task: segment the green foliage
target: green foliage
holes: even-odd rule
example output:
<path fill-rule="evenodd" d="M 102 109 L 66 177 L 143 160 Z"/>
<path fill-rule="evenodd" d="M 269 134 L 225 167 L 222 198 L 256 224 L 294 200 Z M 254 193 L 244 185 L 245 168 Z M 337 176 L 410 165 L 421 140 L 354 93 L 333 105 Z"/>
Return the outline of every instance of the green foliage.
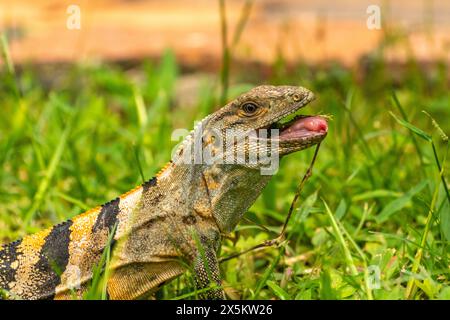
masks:
<path fill-rule="evenodd" d="M 281 247 L 260 249 L 227 261 L 221 265 L 225 289 L 229 297 L 251 299 L 449 299 L 449 271 L 450 205 L 444 181 L 448 181 L 447 142 L 444 138 L 450 130 L 450 118 L 448 80 L 444 77 L 433 78 L 434 86 L 429 86 L 429 76 L 416 67 L 404 73 L 401 84 L 392 79 L 383 61 L 377 60 L 367 69 L 379 71 L 361 77 L 358 73 L 333 65 L 314 69 L 303 65 L 288 69 L 281 59 L 267 78 L 260 77 L 257 70 L 234 75 L 228 91 L 230 98 L 254 85 L 265 83 L 302 85 L 314 91 L 319 99 L 303 111 L 310 114 L 325 113 L 333 116 L 328 136 L 322 144 L 312 176 L 306 185 L 287 230 L 288 242 Z M 0 242 L 6 242 L 66 219 L 117 196 L 152 176 L 169 160 L 171 152 L 178 141 L 170 140 L 174 128 L 192 128 L 193 122 L 218 107 L 220 96 L 217 84 L 203 83 L 194 95 L 195 104 L 189 107 L 182 104 L 176 90 L 183 77 L 171 52 L 167 52 L 159 63 L 147 62 L 131 70 L 103 64 L 72 66 L 55 81 L 32 66 L 17 71 L 8 63 L 1 71 L 0 92 L 1 107 L 0 132 Z M 314 149 L 283 158 L 280 170 L 246 216 L 267 230 L 245 221 L 241 223 L 231 239 L 226 239 L 221 250 L 222 257 L 244 250 L 274 237 L 280 230 L 299 181 L 309 165 Z M 192 275 L 188 273 L 163 288 L 157 296 L 164 299 L 194 298 Z M 97 279 L 97 289 L 89 298 L 104 298 L 102 282 Z M 372 287 L 374 271 L 379 270 L 379 283 Z M 441 73 L 441 65 L 431 66 L 431 72 Z M 421 110 L 426 110 L 436 121 L 426 116 Z"/>
<path fill-rule="evenodd" d="M 83 296 L 84 300 L 107 300 L 107 284 L 111 271 L 110 267 L 111 259 L 111 248 L 113 241 L 113 236 L 118 225 L 114 225 L 114 226 L 109 233 L 106 245 L 102 253 L 100 260 L 97 265 L 93 269 L 93 275 L 91 281 L 87 285 L 87 289 Z"/>

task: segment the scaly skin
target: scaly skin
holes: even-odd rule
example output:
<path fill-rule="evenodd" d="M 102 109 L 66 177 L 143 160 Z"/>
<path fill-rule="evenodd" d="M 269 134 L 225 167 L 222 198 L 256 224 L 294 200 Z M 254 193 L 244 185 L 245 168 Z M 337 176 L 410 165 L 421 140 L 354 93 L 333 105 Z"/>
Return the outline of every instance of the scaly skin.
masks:
<path fill-rule="evenodd" d="M 0 247 L 0 288 L 8 293 L 7 298 L 40 299 L 68 299 L 74 296 L 81 298 L 92 278 L 94 266 L 98 265 L 110 232 L 114 232 L 107 292 L 110 299 L 133 299 L 147 297 L 156 291 L 163 284 L 181 274 L 191 267 L 195 275 L 198 289 L 206 288 L 213 282 L 220 286 L 220 274 L 216 254 L 220 246 L 221 235 L 231 232 L 248 209 L 254 202 L 270 179 L 272 175 L 261 175 L 262 162 L 250 164 L 229 163 L 224 164 L 216 160 L 209 163 L 186 163 L 185 159 L 194 160 L 195 156 L 191 151 L 198 133 L 202 147 L 210 147 L 213 154 L 223 158 L 227 154 L 216 141 L 218 137 L 226 140 L 226 130 L 231 129 L 246 132 L 272 126 L 281 119 L 309 103 L 313 98 L 312 92 L 300 87 L 280 86 L 259 86 L 244 94 L 201 121 L 199 126 L 183 141 L 170 162 L 153 178 L 142 185 L 109 202 L 53 227 Z M 258 142 L 278 142 L 277 150 L 281 156 L 304 149 L 321 141 L 326 135 L 326 130 L 309 132 L 301 137 L 287 139 L 258 137 L 243 146 L 239 145 L 233 149 L 249 154 L 255 151 Z M 217 288 L 208 291 L 202 298 L 219 299 L 224 298 L 223 290 Z"/>

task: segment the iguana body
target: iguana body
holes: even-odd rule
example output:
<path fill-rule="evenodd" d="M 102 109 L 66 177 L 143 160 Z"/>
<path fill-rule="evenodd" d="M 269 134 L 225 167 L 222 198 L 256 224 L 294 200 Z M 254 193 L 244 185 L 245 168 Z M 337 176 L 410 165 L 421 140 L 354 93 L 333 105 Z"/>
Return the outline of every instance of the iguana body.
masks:
<path fill-rule="evenodd" d="M 110 299 L 134 299 L 149 296 L 163 284 L 181 274 L 191 265 L 199 289 L 207 287 L 212 282 L 220 286 L 220 276 L 216 253 L 220 246 L 221 235 L 232 231 L 242 216 L 254 202 L 272 176 L 260 173 L 261 163 L 252 164 L 222 163 L 215 161 L 208 163 L 186 163 L 186 159 L 194 160 L 196 152 L 191 152 L 195 139 L 195 130 L 182 143 L 169 163 L 158 175 L 140 186 L 109 202 L 56 226 L 0 247 L 0 286 L 12 297 L 27 299 L 69 299 L 75 296 L 81 298 L 92 278 L 93 268 L 99 264 L 103 252 L 108 242 L 108 235 L 113 232 L 112 257 L 109 267 L 110 276 L 107 283 L 107 292 Z M 244 94 L 200 122 L 200 141 L 201 147 L 209 146 L 214 155 L 225 155 L 213 135 L 218 132 L 224 137 L 227 129 L 246 131 L 273 127 L 279 120 L 303 107 L 313 99 L 312 93 L 305 88 L 284 86 L 260 86 Z M 317 117 L 301 117 L 282 129 L 277 141 L 280 156 L 306 148 L 319 142 L 326 136 L 327 127 L 324 119 Z M 206 298 L 224 298 L 223 290 L 214 288 L 207 293 Z M 249 141 L 243 149 L 247 154 L 253 152 L 255 145 Z M 260 143 L 264 139 L 258 135 L 257 139 Z M 263 141 L 275 141 L 269 137 Z"/>

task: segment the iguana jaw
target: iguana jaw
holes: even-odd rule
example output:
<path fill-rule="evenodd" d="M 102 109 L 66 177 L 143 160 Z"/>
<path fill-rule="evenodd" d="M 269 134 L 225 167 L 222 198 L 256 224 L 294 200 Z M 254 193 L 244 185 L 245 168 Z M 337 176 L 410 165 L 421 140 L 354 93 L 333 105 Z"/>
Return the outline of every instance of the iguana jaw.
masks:
<path fill-rule="evenodd" d="M 320 116 L 308 116 L 302 115 L 296 117 L 281 127 L 279 133 L 278 140 L 281 154 L 285 154 L 301 150 L 318 143 L 326 137 L 328 130 L 328 125 L 326 119 Z"/>
<path fill-rule="evenodd" d="M 272 135 L 269 135 L 270 140 L 278 142 L 279 150 L 280 155 L 283 155 L 302 150 L 320 142 L 325 138 L 328 132 L 328 124 L 325 117 L 318 115 L 314 116 L 302 115 L 297 115 L 285 123 L 282 119 L 262 129 L 271 129 L 268 131 L 272 131 Z M 291 116 L 297 112 L 300 109 L 306 106 L 314 98 L 311 98 L 293 107 L 292 112 L 284 116 L 284 119 Z M 273 135 L 273 130 L 278 130 L 278 135 Z"/>

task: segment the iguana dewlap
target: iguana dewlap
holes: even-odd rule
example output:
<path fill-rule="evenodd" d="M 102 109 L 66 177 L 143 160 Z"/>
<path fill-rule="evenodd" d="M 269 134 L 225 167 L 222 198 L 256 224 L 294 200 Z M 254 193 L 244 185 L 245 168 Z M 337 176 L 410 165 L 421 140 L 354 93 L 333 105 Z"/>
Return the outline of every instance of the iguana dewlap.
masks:
<path fill-rule="evenodd" d="M 221 284 L 217 253 L 220 246 L 221 235 L 231 232 L 265 187 L 272 175 L 262 175 L 263 159 L 258 158 L 257 162 L 223 161 L 226 157 L 242 151 L 245 159 L 261 148 L 271 150 L 271 155 L 283 156 L 309 147 L 322 141 L 328 132 L 327 122 L 321 117 L 296 116 L 292 121 L 281 125 L 279 121 L 295 112 L 313 100 L 313 94 L 305 88 L 289 86 L 259 86 L 244 94 L 201 121 L 194 130 L 180 145 L 169 163 L 155 177 L 136 188 L 109 202 L 53 227 L 0 247 L 0 287 L 12 297 L 27 299 L 67 299 L 75 296 L 81 298 L 91 281 L 94 267 L 98 265 L 107 242 L 109 233 L 114 232 L 107 290 L 110 299 L 132 299 L 146 297 L 156 291 L 161 285 L 186 271 L 191 266 L 196 279 L 197 289 L 207 288 L 211 283 Z M 198 159 L 196 143 L 210 151 L 211 159 Z M 206 298 L 224 298 L 223 290 L 216 288 L 207 292 Z M 238 143 L 247 132 L 256 132 L 256 136 L 242 143 Z M 231 144 L 227 134 L 231 131 L 239 133 Z M 263 134 L 264 130 L 268 131 L 279 128 L 280 135 Z"/>

